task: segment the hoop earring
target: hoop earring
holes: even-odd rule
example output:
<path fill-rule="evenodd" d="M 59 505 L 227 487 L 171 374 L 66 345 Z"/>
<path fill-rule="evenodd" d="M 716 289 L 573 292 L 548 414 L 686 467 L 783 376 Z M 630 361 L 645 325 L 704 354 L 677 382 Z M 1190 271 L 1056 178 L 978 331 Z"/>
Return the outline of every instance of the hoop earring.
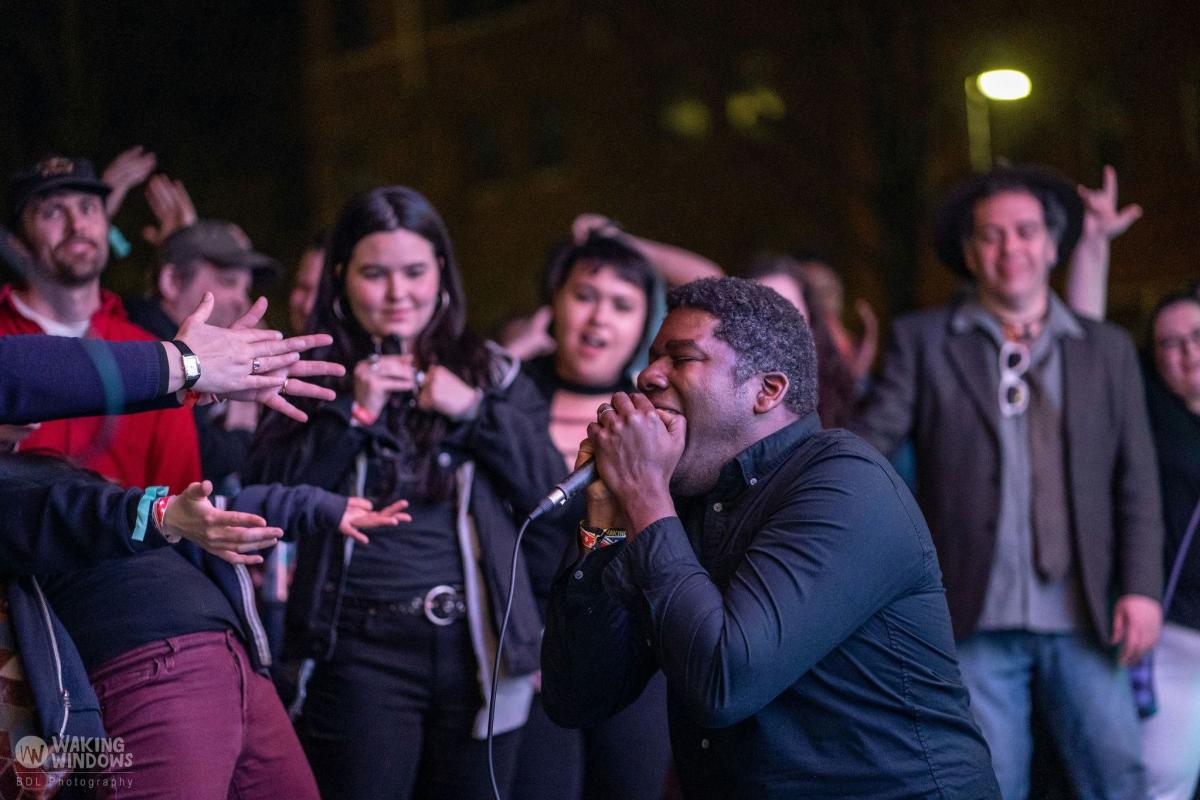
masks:
<path fill-rule="evenodd" d="M 438 300 L 440 300 L 436 310 L 442 310 L 448 308 L 450 301 L 450 297 L 448 291 L 444 288 L 440 289 Z"/>
<path fill-rule="evenodd" d="M 345 321 L 345 316 L 340 301 L 340 297 L 335 297 L 332 307 L 334 315 L 339 321 Z"/>

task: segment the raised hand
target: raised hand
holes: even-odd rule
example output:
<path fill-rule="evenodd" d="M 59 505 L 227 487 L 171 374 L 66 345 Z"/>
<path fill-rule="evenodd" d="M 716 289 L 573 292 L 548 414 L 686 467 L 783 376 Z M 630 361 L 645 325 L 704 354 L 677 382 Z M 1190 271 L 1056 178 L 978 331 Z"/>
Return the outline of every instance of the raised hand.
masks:
<path fill-rule="evenodd" d="M 608 217 L 595 213 L 585 213 L 577 216 L 572 223 L 572 235 L 576 244 L 583 244 L 592 233 L 597 233 L 604 236 L 618 236 L 621 232 L 621 228 L 617 223 Z"/>
<path fill-rule="evenodd" d="M 105 200 L 106 215 L 110 220 L 115 217 L 129 191 L 146 180 L 156 167 L 157 161 L 155 154 L 138 145 L 130 148 L 117 155 L 102 173 L 101 180 L 109 186 L 111 190 Z"/>
<path fill-rule="evenodd" d="M 1108 164 L 1104 167 L 1101 188 L 1093 189 L 1080 185 L 1077 189 L 1085 207 L 1084 237 L 1102 236 L 1106 239 L 1111 240 L 1121 235 L 1142 216 L 1143 210 L 1140 205 L 1130 204 L 1118 210 L 1118 186 L 1116 170 Z"/>
<path fill-rule="evenodd" d="M 254 564 L 263 562 L 262 556 L 246 554 L 272 546 L 283 536 L 283 530 L 268 526 L 262 517 L 249 513 L 218 510 L 209 499 L 213 489 L 211 481 L 191 483 L 184 492 L 168 501 L 164 516 L 163 533 L 168 536 L 178 536 L 191 541 L 206 551 L 234 564 Z"/>
<path fill-rule="evenodd" d="M 519 360 L 524 361 L 543 355 L 554 352 L 557 346 L 555 339 L 548 332 L 553 313 L 551 306 L 542 306 L 527 318 L 515 321 L 510 325 L 502 345 Z"/>
<path fill-rule="evenodd" d="M 157 246 L 175 231 L 193 224 L 197 221 L 197 212 L 188 192 L 181 182 L 160 174 L 150 179 L 145 191 L 145 195 L 150 208 L 157 221 L 157 226 L 148 226 L 143 229 L 143 237 L 151 244 Z"/>

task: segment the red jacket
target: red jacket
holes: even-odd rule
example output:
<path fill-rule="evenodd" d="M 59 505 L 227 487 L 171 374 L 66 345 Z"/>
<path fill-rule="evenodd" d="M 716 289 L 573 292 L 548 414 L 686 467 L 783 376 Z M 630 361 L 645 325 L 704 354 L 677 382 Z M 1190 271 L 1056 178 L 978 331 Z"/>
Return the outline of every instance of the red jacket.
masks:
<path fill-rule="evenodd" d="M 80 464 L 126 487 L 169 486 L 172 493 L 180 493 L 190 483 L 201 479 L 198 439 L 191 411 L 184 407 L 113 417 L 95 416 L 45 422 L 20 445 L 22 451 L 47 450 L 67 455 Z M 154 340 L 150 334 L 129 322 L 118 295 L 102 289 L 100 306 L 91 319 L 87 336 L 111 341 Z M 21 315 L 12 302 L 12 286 L 0 287 L 0 335 L 45 333 L 37 323 Z"/>

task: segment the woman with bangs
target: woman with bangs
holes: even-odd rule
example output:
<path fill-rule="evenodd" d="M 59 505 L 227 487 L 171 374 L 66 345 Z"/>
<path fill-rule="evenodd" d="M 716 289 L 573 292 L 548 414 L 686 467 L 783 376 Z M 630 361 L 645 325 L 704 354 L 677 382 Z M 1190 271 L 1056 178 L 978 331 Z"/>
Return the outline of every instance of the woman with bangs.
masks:
<path fill-rule="evenodd" d="M 590 231 L 582 242 L 558 248 L 547 267 L 544 287 L 550 299 L 554 352 L 527 361 L 525 368 L 549 406 L 549 434 L 569 470 L 600 404 L 619 391 L 635 392 L 634 376 L 644 363 L 649 344 L 661 318 L 664 304 L 658 277 L 644 255 L 621 238 Z M 665 679 L 659 674 L 635 703 L 601 725 L 581 732 L 561 728 L 549 721 L 536 700 L 524 735 L 513 800 L 536 800 L 540 798 L 662 798 L 672 760 L 667 728 Z M 539 606 L 544 610 L 552 582 L 566 549 L 575 553 L 575 526 L 584 513 L 581 495 L 550 520 L 558 536 L 540 536 L 523 546 Z"/>
<path fill-rule="evenodd" d="M 495 757 L 498 784 L 505 786 L 511 777 L 538 667 L 541 621 L 523 562 L 510 581 L 518 522 L 566 471 L 545 432 L 545 402 L 510 355 L 468 332 L 462 282 L 445 225 L 429 201 L 412 189 L 389 185 L 352 197 L 331 232 L 311 328 L 332 334 L 334 344 L 320 357 L 346 365 L 346 377 L 333 386 L 338 399 L 311 410 L 306 426 L 275 418 L 264 424 L 246 472 L 248 479 L 311 484 L 376 499 L 408 498 L 411 524 L 377 530 L 367 543 L 343 542 L 335 532 L 302 543 L 288 608 L 285 659 L 300 661 L 297 726 L 324 798 L 483 797 L 490 793 L 486 734 L 491 683 L 497 681 Z M 513 606 L 500 675 L 492 675 L 496 637 L 511 588 Z"/>

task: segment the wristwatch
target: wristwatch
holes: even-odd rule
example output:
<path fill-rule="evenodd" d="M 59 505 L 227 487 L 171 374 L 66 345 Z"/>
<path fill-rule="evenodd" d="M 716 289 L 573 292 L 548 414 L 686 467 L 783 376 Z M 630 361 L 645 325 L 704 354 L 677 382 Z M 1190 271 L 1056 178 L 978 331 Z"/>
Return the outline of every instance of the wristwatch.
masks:
<path fill-rule="evenodd" d="M 189 347 L 181 341 L 175 339 L 172 343 L 180 352 L 182 356 L 182 363 L 185 380 L 183 389 L 190 390 L 197 382 L 201 376 L 201 369 L 199 359 Z"/>

